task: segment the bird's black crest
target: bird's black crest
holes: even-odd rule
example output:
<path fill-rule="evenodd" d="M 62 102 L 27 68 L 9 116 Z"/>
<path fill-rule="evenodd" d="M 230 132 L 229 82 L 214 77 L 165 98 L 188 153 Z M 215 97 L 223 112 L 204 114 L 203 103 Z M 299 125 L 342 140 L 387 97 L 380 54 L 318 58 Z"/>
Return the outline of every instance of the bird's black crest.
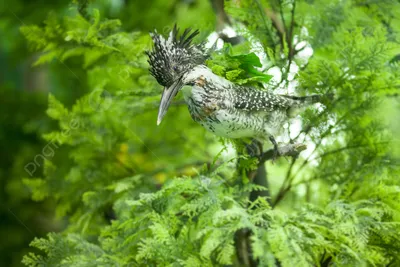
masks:
<path fill-rule="evenodd" d="M 189 28 L 185 29 L 183 33 L 179 36 L 179 30 L 175 24 L 173 29 L 169 34 L 168 38 L 165 38 L 156 31 L 150 34 L 153 40 L 154 46 L 152 51 L 147 51 L 146 53 L 149 57 L 148 61 L 150 65 L 150 72 L 162 86 L 168 86 L 183 73 L 191 68 L 204 62 L 207 56 L 204 48 L 204 44 L 192 44 L 193 38 L 200 33 L 197 29 L 193 31 Z"/>

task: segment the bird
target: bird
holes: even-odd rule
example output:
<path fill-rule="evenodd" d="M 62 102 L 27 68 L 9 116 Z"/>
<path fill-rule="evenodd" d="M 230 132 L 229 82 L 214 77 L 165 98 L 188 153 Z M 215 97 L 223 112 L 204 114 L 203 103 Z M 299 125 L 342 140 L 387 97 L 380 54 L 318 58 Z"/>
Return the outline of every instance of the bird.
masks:
<path fill-rule="evenodd" d="M 158 126 L 166 114 L 173 98 L 182 90 L 192 119 L 217 136 L 233 139 L 250 138 L 265 140 L 269 139 L 273 145 L 277 154 L 278 145 L 274 138 L 282 131 L 284 124 L 296 110 L 301 109 L 315 103 L 322 102 L 324 95 L 297 96 L 276 94 L 272 92 L 251 86 L 239 85 L 213 73 L 211 69 L 206 66 L 205 62 L 209 55 L 204 43 L 193 44 L 193 38 L 199 34 L 199 30 L 185 29 L 181 35 L 176 24 L 166 38 L 156 31 L 150 33 L 154 45 L 151 50 L 146 51 L 151 74 L 160 85 L 164 86 L 158 111 L 157 124 Z"/>

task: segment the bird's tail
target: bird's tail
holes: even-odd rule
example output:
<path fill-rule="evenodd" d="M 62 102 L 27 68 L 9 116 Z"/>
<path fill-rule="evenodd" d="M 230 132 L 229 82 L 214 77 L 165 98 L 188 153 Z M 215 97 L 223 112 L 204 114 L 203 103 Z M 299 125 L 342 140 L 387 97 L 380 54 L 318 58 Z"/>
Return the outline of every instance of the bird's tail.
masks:
<path fill-rule="evenodd" d="M 326 94 L 319 95 L 301 96 L 284 96 L 291 99 L 294 101 L 294 105 L 288 110 L 288 115 L 291 117 L 295 116 L 298 112 L 300 110 L 308 106 L 316 103 L 320 103 L 326 105 L 330 103 L 334 99 L 334 95 L 333 93 L 330 93 Z"/>
<path fill-rule="evenodd" d="M 310 105 L 316 103 L 328 104 L 329 103 L 334 99 L 334 95 L 333 93 L 329 93 L 327 94 L 320 95 L 300 96 L 288 96 L 286 95 L 285 97 L 289 98 L 295 101 L 296 104 L 300 107 Z"/>

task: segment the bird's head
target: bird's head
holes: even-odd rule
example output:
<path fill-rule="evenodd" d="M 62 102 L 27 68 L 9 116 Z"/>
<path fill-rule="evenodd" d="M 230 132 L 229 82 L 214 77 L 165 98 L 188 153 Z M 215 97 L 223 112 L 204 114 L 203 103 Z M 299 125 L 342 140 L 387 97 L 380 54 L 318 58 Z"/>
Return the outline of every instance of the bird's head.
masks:
<path fill-rule="evenodd" d="M 179 36 L 179 30 L 175 25 L 173 29 L 169 34 L 167 39 L 155 31 L 151 35 L 154 45 L 153 50 L 145 52 L 149 57 L 148 61 L 150 65 L 150 73 L 155 77 L 159 84 L 164 86 L 164 88 L 160 104 L 157 122 L 159 125 L 166 112 L 173 98 L 185 84 L 183 77 L 196 66 L 204 63 L 205 59 L 207 58 L 203 43 L 201 44 L 192 44 L 192 41 L 195 36 L 199 34 L 198 30 L 193 31 L 189 28 L 184 30 L 184 32 Z"/>

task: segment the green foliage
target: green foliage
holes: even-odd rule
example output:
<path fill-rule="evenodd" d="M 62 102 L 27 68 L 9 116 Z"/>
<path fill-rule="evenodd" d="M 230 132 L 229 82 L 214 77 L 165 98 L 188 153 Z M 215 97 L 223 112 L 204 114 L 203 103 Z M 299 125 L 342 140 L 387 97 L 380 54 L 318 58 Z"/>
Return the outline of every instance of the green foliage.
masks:
<path fill-rule="evenodd" d="M 146 31 L 124 31 L 122 21 L 102 18 L 101 12 L 88 6 L 83 14 L 73 10 L 66 17 L 58 13 L 51 13 L 43 26 L 23 26 L 21 30 L 32 47 L 43 52 L 35 64 L 74 60 L 83 74 L 76 77 L 87 92 L 69 108 L 50 94 L 47 115 L 58 123 L 58 129 L 45 135 L 45 139 L 54 151 L 54 158 L 46 160 L 43 177 L 26 178 L 23 182 L 30 187 L 36 200 L 51 199 L 57 202 L 56 214 L 67 218 L 68 224 L 63 232 L 33 241 L 31 245 L 42 250 L 43 254 L 28 253 L 22 262 L 29 266 L 206 266 L 241 265 L 240 254 L 249 252 L 237 245 L 240 233 L 248 233 L 252 259 L 262 266 L 396 266 L 400 264 L 400 218 L 399 165 L 392 149 L 395 141 L 376 110 L 387 96 L 398 92 L 399 65 L 392 60 L 400 52 L 397 19 L 387 20 L 381 16 L 388 9 L 400 11 L 397 1 L 372 1 L 367 5 L 354 1 L 247 1 L 228 1 L 226 9 L 234 20 L 233 27 L 246 37 L 248 43 L 215 54 L 207 63 L 215 73 L 241 84 L 260 82 L 281 90 L 294 87 L 297 94 L 334 93 L 335 99 L 326 105 L 308 109 L 296 120 L 303 128 L 296 133 L 291 132 L 293 127 L 285 127 L 286 140 L 310 145 L 307 154 L 290 160 L 280 159 L 275 166 L 268 166 L 271 202 L 261 197 L 252 202 L 248 198 L 250 192 L 266 190 L 262 186 L 251 183 L 239 170 L 253 169 L 256 161 L 242 157 L 225 158 L 217 139 L 193 122 L 178 101 L 169 111 L 162 126 L 156 128 L 155 117 L 161 89 L 149 74 L 144 51 L 150 48 L 150 39 Z M 264 71 L 273 67 L 279 69 L 280 77 L 272 81 Z M 313 54 L 308 57 L 300 54 L 305 47 L 312 48 Z M 269 62 L 262 64 L 255 52 L 265 54 Z M 260 47 L 254 51 L 250 43 L 259 43 Z"/>
<path fill-rule="evenodd" d="M 256 69 L 262 67 L 260 60 L 257 55 L 253 52 L 248 54 L 242 54 L 234 55 L 233 48 L 230 44 L 227 44 L 221 52 L 213 56 L 211 59 L 207 60 L 207 64 L 215 74 L 224 77 L 229 80 L 235 83 L 240 84 L 248 84 L 252 82 L 261 82 L 268 83 L 272 76 L 264 73 Z"/>
<path fill-rule="evenodd" d="M 53 216 L 51 211 L 55 207 L 48 201 L 38 203 L 30 201 L 31 193 L 28 188 L 24 186 L 20 178 L 26 175 L 25 169 L 26 163 L 30 161 L 42 147 L 44 145 L 39 136 L 35 133 L 34 129 L 38 129 L 44 132 L 48 127 L 48 120 L 46 120 L 44 112 L 46 105 L 45 98 L 39 94 L 31 92 L 28 96 L 21 93 L 10 88 L 2 87 L 0 91 L 0 97 L 1 101 L 0 110 L 0 143 L 3 145 L 0 153 L 0 215 L 1 219 L 0 226 L 0 235 L 3 237 L 0 242 L 0 262 L 6 266 L 13 266 L 19 264 L 23 255 L 29 251 L 25 249 L 35 234 L 44 235 L 49 229 L 45 226 L 53 224 L 52 219 Z M 56 222 L 50 229 L 54 231 L 58 228 Z M 35 224 L 39 219 L 43 222 L 41 225 Z M 19 107 L 17 111 L 9 112 L 15 107 Z M 30 228 L 25 228 L 27 224 Z M 21 220 L 24 224 L 20 224 Z"/>
<path fill-rule="evenodd" d="M 30 53 L 26 48 L 26 39 L 20 34 L 19 29 L 21 25 L 20 19 L 28 23 L 38 23 L 42 22 L 41 14 L 46 14 L 50 7 L 58 10 L 60 3 L 44 3 L 36 12 L 32 12 L 33 4 L 29 2 L 15 1 L 11 4 L 3 1 L 0 4 L 0 33 L 1 37 L 0 52 L 0 140 L 1 147 L 0 154 L 0 236 L 0 262 L 2 266 L 22 266 L 21 259 L 29 250 L 28 246 L 34 236 L 43 236 L 49 231 L 57 231 L 61 229 L 59 221 L 53 219 L 54 204 L 48 199 L 41 202 L 31 201 L 31 191 L 23 183 L 21 177 L 27 176 L 26 166 L 41 150 L 45 144 L 40 136 L 51 129 L 51 124 L 45 113 L 47 103 L 45 95 L 34 90 L 42 89 L 40 81 L 33 78 L 29 70 Z M 41 174 L 42 168 L 37 166 L 37 175 Z M 39 75 L 43 73 L 43 70 L 36 70 Z M 23 10 L 24 3 L 27 10 Z M 33 169 L 29 165 L 27 169 Z"/>
<path fill-rule="evenodd" d="M 117 207 L 116 212 L 126 214 L 119 220 L 113 221 L 112 225 L 103 229 L 98 245 L 94 245 L 72 234 L 64 236 L 50 234 L 48 238 L 36 240 L 31 244 L 45 251 L 49 257 L 45 258 L 31 254 L 24 258 L 24 263 L 33 266 L 39 263 L 51 265 L 66 262 L 70 265 L 99 266 L 177 264 L 185 266 L 217 266 L 234 263 L 235 251 L 233 244 L 235 233 L 241 229 L 251 229 L 254 234 L 252 238 L 252 247 L 255 258 L 259 259 L 262 266 L 275 266 L 276 259 L 285 266 L 299 265 L 306 266 L 332 257 L 336 264 L 342 266 L 381 263 L 388 263 L 392 260 L 399 261 L 400 238 L 392 234 L 400 231 L 400 223 L 393 223 L 394 210 L 383 201 L 371 196 L 371 200 L 362 200 L 350 203 L 335 201 L 323 207 L 308 205 L 295 215 L 290 215 L 271 209 L 268 203 L 261 198 L 248 206 L 243 197 L 243 190 L 251 189 L 234 187 L 214 173 L 210 177 L 204 176 L 177 178 L 164 185 L 162 189 L 154 193 L 140 194 L 138 200 L 126 199 L 124 204 Z M 392 249 L 386 250 L 389 245 Z"/>

